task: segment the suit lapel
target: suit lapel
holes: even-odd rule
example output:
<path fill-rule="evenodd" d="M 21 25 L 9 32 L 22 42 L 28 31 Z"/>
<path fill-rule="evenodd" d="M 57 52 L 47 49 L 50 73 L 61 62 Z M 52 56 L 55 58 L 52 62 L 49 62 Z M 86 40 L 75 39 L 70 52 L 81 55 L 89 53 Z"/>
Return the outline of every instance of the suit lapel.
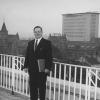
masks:
<path fill-rule="evenodd" d="M 35 50 L 34 47 L 35 43 L 34 45 L 35 41 L 35 39 L 34 39 L 32 44 L 33 52 Z"/>

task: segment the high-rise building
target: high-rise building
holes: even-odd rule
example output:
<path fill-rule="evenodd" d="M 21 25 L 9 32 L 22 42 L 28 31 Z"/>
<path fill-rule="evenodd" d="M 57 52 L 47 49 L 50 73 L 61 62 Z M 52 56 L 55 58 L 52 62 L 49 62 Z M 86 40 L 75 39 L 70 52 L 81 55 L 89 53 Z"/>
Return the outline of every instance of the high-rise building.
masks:
<path fill-rule="evenodd" d="M 67 40 L 70 41 L 89 41 L 94 38 L 97 38 L 99 33 L 99 13 L 93 12 L 85 12 L 87 13 L 83 13 L 67 14 L 63 14 L 62 30 L 62 32 L 65 36 L 66 35 Z"/>

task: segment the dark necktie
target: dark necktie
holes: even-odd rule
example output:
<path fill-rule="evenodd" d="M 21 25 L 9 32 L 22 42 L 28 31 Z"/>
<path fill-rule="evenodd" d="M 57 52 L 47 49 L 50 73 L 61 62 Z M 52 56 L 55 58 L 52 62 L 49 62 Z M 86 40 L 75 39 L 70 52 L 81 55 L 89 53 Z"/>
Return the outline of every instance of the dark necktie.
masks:
<path fill-rule="evenodd" d="M 34 50 L 36 50 L 37 46 L 38 39 L 37 41 L 36 39 L 35 43 Z"/>

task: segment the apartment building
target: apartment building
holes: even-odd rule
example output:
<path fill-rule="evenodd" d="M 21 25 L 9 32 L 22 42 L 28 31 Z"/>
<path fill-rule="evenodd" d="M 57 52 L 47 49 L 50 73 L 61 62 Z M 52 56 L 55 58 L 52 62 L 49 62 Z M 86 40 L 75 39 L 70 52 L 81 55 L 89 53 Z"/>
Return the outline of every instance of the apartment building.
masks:
<path fill-rule="evenodd" d="M 62 17 L 63 15 L 62 28 L 62 34 L 66 35 L 67 40 L 70 41 L 89 41 L 94 38 L 97 38 L 99 33 L 99 13 L 93 12 L 85 12 L 87 13 L 83 13 L 67 14 L 63 14 Z"/>

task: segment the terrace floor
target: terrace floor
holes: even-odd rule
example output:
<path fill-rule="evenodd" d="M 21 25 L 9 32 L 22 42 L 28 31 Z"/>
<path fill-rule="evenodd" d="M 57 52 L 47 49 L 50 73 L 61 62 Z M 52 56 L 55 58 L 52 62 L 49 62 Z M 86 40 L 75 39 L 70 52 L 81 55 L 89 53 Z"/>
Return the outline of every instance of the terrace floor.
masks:
<path fill-rule="evenodd" d="M 29 98 L 20 94 L 16 93 L 15 92 L 13 96 L 12 93 L 12 92 L 3 88 L 0 87 L 0 100 L 31 100 Z"/>

